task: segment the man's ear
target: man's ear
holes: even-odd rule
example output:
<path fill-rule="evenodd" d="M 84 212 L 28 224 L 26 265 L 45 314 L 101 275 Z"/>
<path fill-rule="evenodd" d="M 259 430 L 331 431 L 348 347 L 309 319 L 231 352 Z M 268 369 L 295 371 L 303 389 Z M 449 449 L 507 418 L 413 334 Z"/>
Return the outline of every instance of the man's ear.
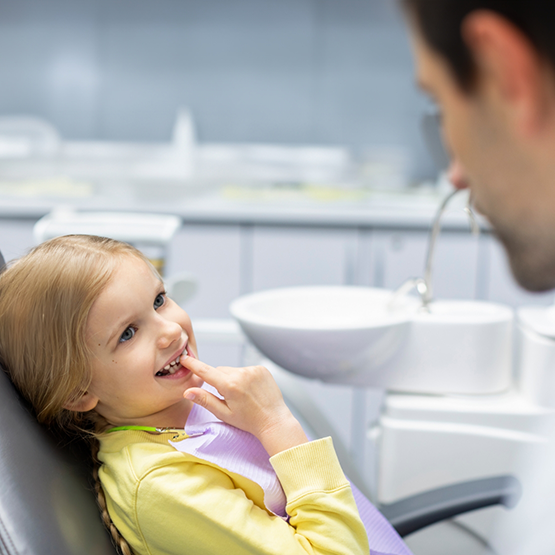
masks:
<path fill-rule="evenodd" d="M 99 398 L 88 392 L 83 392 L 77 399 L 67 402 L 64 406 L 65 409 L 76 412 L 86 412 L 91 410 L 95 408 L 98 403 Z"/>
<path fill-rule="evenodd" d="M 471 52 L 477 68 L 479 84 L 483 84 L 493 90 L 497 99 L 507 103 L 509 112 L 523 133 L 534 133 L 546 120 L 546 111 L 550 105 L 548 94 L 551 94 L 551 84 L 546 90 L 546 64 L 537 50 L 523 32 L 506 18 L 492 11 L 484 10 L 473 11 L 464 19 L 461 29 L 462 36 Z"/>

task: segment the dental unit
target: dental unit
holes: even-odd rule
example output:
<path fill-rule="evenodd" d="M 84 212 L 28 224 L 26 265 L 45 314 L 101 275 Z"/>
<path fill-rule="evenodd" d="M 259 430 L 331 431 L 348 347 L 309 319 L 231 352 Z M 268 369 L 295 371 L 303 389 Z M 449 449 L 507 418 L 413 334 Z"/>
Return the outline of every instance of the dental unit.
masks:
<path fill-rule="evenodd" d="M 273 369 L 286 396 L 296 399 L 301 415 L 304 409 L 289 373 L 326 382 L 353 386 L 354 390 L 376 387 L 385 391 L 378 420 L 357 426 L 361 431 L 356 442 L 360 451 L 348 471 L 355 475 L 376 504 L 388 504 L 402 498 L 445 485 L 504 474 L 515 475 L 524 486 L 523 502 L 512 511 L 509 519 L 501 508 L 492 508 L 459 517 L 456 521 L 495 547 L 504 547 L 522 534 L 526 526 L 526 497 L 530 480 L 528 465 L 522 461 L 543 457 L 550 442 L 545 424 L 555 420 L 555 307 L 522 307 L 515 311 L 507 306 L 483 301 L 435 300 L 432 288 L 433 252 L 440 229 L 440 219 L 454 192 L 441 205 L 430 234 L 424 278 L 411 278 L 396 291 L 364 287 L 302 287 L 271 290 L 240 297 L 229 308 L 248 338 Z M 501 539 L 496 532 L 504 518 L 511 526 L 505 525 Z M 467 205 L 473 231 L 477 231 L 478 225 Z M 348 450 L 340 445 L 338 452 Z"/>

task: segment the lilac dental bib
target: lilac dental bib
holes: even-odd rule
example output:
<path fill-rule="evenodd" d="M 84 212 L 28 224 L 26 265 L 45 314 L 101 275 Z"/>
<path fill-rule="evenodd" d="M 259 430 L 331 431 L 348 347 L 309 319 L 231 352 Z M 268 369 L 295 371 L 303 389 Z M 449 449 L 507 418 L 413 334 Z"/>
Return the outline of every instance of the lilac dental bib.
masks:
<path fill-rule="evenodd" d="M 188 438 L 179 442 L 168 441 L 172 446 L 179 451 L 189 454 L 217 465 L 222 468 L 245 477 L 260 485 L 264 493 L 264 504 L 270 512 L 285 519 L 287 515 L 285 510 L 286 498 L 280 483 L 274 470 L 270 463 L 268 454 L 258 439 L 249 433 L 224 423 L 207 410 L 198 405 L 194 405 L 189 415 L 185 428 Z M 217 391 L 205 385 L 204 388 L 217 395 Z"/>
<path fill-rule="evenodd" d="M 189 454 L 256 482 L 263 489 L 265 507 L 272 513 L 284 519 L 288 518 L 285 508 L 287 501 L 279 480 L 269 460 L 268 454 L 257 438 L 250 434 L 223 422 L 199 405 L 194 405 L 185 425 L 186 439 L 169 443 L 178 451 Z M 351 484 L 354 498 L 369 539 L 370 555 L 413 555 L 397 533 L 385 518 L 355 486 Z M 219 396 L 216 390 L 205 384 L 203 388 Z"/>

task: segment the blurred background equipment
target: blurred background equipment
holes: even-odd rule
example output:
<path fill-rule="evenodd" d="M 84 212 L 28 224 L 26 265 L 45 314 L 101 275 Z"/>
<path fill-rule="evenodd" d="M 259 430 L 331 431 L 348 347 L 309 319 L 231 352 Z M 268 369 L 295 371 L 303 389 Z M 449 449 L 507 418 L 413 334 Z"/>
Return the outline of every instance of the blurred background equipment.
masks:
<path fill-rule="evenodd" d="M 71 234 L 96 235 L 111 238 L 131 244 L 142 251 L 159 273 L 164 277 L 168 245 L 181 225 L 179 217 L 164 215 L 108 212 L 79 212 L 66 208 L 60 208 L 40 219 L 35 225 L 33 232 L 37 244 L 56 237 Z M 197 285 L 194 276 L 188 273 L 181 273 L 165 279 L 168 295 L 179 304 L 184 303 L 195 294 Z"/>

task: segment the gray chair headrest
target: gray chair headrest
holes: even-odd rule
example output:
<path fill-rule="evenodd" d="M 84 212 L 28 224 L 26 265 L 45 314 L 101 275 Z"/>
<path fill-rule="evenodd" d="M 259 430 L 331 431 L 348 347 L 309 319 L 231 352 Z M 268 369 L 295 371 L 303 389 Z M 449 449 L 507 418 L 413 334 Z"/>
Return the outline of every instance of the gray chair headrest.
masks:
<path fill-rule="evenodd" d="M 114 555 L 116 552 L 101 522 L 94 495 L 83 473 L 78 471 L 75 465 L 49 435 L 26 410 L 21 399 L 4 371 L 0 367 L 0 553 L 10 555 Z"/>

